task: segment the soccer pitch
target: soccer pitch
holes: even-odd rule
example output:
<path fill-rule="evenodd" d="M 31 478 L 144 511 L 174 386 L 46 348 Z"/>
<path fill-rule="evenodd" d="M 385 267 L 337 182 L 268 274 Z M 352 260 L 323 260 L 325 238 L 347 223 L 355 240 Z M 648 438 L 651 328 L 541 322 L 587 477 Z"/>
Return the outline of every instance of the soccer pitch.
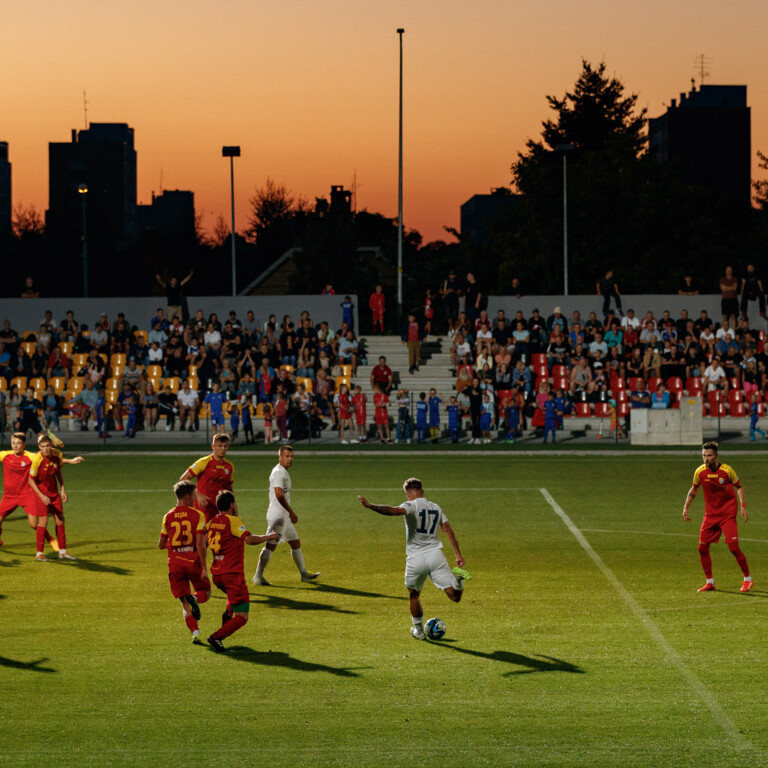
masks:
<path fill-rule="evenodd" d="M 4 524 L 0 563 L 0 764 L 18 766 L 415 766 L 759 766 L 768 762 L 768 698 L 765 693 L 768 638 L 768 478 L 761 454 L 722 454 L 743 480 L 751 520 L 739 532 L 757 587 L 740 595 L 741 572 L 723 542 L 712 547 L 717 593 L 696 594 L 704 580 L 696 549 L 704 498 L 695 499 L 689 525 L 680 516 L 699 454 L 599 455 L 308 455 L 299 449 L 291 471 L 294 505 L 308 569 L 322 571 L 319 585 L 301 584 L 286 545 L 279 547 L 267 570 L 272 587 L 252 587 L 250 622 L 226 642 L 226 655 L 193 644 L 168 585 L 165 553 L 155 548 L 163 515 L 173 504 L 172 485 L 198 454 L 124 456 L 89 454 L 81 466 L 66 467 L 68 543 L 78 563 L 34 562 L 34 535 L 18 511 Z M 413 474 L 423 479 L 426 497 L 440 504 L 456 532 L 473 578 L 457 606 L 427 582 L 422 596 L 426 618 L 439 615 L 449 626 L 444 642 L 413 641 L 404 581 L 404 522 L 363 509 L 355 497 L 362 492 L 374 503 L 399 504 L 402 481 Z M 267 482 L 276 455 L 232 452 L 240 515 L 254 533 L 264 532 Z M 219 627 L 225 599 L 214 587 L 213 598 L 201 607 L 203 638 Z M 250 581 L 261 546 L 246 547 L 246 576 Z"/>

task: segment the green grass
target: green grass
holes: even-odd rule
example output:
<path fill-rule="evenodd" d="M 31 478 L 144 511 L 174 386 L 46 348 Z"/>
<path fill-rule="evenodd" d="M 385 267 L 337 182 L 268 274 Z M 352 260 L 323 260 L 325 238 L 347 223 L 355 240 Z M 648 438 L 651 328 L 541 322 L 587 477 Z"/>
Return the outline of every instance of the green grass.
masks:
<path fill-rule="evenodd" d="M 732 461 L 745 486 L 752 519 L 739 531 L 758 586 L 748 595 L 739 594 L 740 570 L 722 543 L 712 549 L 718 593 L 696 594 L 703 581 L 695 546 L 704 500 L 696 499 L 692 524 L 683 523 L 680 512 L 698 458 L 694 449 L 689 456 L 458 456 L 448 454 L 354 457 L 296 455 L 293 498 L 308 568 L 323 571 L 319 587 L 301 583 L 285 545 L 279 548 L 266 572 L 273 587 L 251 587 L 250 623 L 227 641 L 226 656 L 193 645 L 167 583 L 165 555 L 155 548 L 162 515 L 172 504 L 171 485 L 190 463 L 192 456 L 94 456 L 65 471 L 71 498 L 67 511 L 69 544 L 79 563 L 34 563 L 34 534 L 17 512 L 5 523 L 0 558 L 0 766 L 415 766 L 759 766 L 768 759 L 768 699 L 765 694 L 768 641 L 768 523 L 765 516 L 768 482 L 762 456 L 744 453 Z M 444 643 L 412 641 L 403 575 L 404 535 L 402 522 L 364 510 L 355 499 L 361 491 L 373 502 L 399 503 L 403 478 L 421 476 L 429 497 L 441 504 L 458 535 L 473 578 L 460 605 L 454 605 L 428 583 L 423 594 L 426 617 L 441 616 L 449 628 Z M 240 515 L 256 533 L 265 527 L 266 481 L 275 456 L 235 456 Z M 546 488 L 629 595 L 608 580 L 538 489 Z M 200 621 L 204 637 L 218 627 L 224 600 L 215 592 Z M 252 576 L 260 546 L 246 548 L 246 576 Z"/>

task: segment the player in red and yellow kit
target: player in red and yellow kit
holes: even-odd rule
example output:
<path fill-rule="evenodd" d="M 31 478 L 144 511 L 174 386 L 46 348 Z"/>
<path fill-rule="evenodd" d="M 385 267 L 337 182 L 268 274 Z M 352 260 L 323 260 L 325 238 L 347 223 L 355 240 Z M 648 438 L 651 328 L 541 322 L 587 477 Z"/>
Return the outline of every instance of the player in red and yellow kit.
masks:
<path fill-rule="evenodd" d="M 753 584 L 746 558 L 739 547 L 737 524 L 737 494 L 742 519 L 746 523 L 748 519 L 744 490 L 734 470 L 729 465 L 718 462 L 718 443 L 708 442 L 703 444 L 702 453 L 703 464 L 695 470 L 692 486 L 687 495 L 682 515 L 685 521 L 690 522 L 688 510 L 700 487 L 704 490 L 705 510 L 700 533 L 699 550 L 701 562 L 706 578 L 706 583 L 698 592 L 715 591 L 710 550 L 710 545 L 719 541 L 721 534 L 725 535 L 726 543 L 737 561 L 743 573 L 744 578 L 740 591 L 747 592 L 752 588 Z"/>
<path fill-rule="evenodd" d="M 46 537 L 49 512 L 53 514 L 56 526 L 57 540 L 59 549 L 58 558 L 62 560 L 76 560 L 77 558 L 67 552 L 63 504 L 69 502 L 61 471 L 63 463 L 80 464 L 84 459 L 80 456 L 70 460 L 65 460 L 60 451 L 54 448 L 50 437 L 43 432 L 37 439 L 39 451 L 33 458 L 29 472 L 28 485 L 37 507 L 36 531 L 37 561 L 46 561 L 43 550 Z"/>
<path fill-rule="evenodd" d="M 239 517 L 234 495 L 231 491 L 221 491 L 216 500 L 218 514 L 207 523 L 208 546 L 213 554 L 213 562 L 210 569 L 213 583 L 227 595 L 227 608 L 223 614 L 222 627 L 208 638 L 208 642 L 218 653 L 225 650 L 222 641 L 247 623 L 250 598 L 244 575 L 244 544 L 252 545 L 279 539 L 280 534 L 252 535 Z"/>
<path fill-rule="evenodd" d="M 196 487 L 192 481 L 184 480 L 176 483 L 173 489 L 178 503 L 164 516 L 158 545 L 159 549 L 168 549 L 168 563 L 170 588 L 174 597 L 180 600 L 186 625 L 192 633 L 193 644 L 202 644 L 202 637 L 197 623 L 201 616 L 199 605 L 208 601 L 211 593 L 211 584 L 207 574 L 206 560 L 205 519 L 202 512 L 194 508 Z M 195 591 L 193 595 L 190 589 L 190 581 Z"/>
<path fill-rule="evenodd" d="M 3 468 L 3 496 L 0 502 L 0 535 L 2 531 L 2 524 L 5 518 L 9 515 L 19 506 L 23 508 L 27 515 L 29 523 L 33 530 L 37 528 L 38 507 L 33 493 L 29 487 L 28 481 L 31 464 L 34 457 L 31 453 L 26 451 L 26 435 L 20 431 L 11 435 L 11 451 L 0 451 L 0 458 Z M 46 530 L 45 538 L 56 551 L 58 544 Z M 76 461 L 63 459 L 61 463 L 77 463 Z M 0 547 L 4 543 L 0 538 Z"/>
<path fill-rule="evenodd" d="M 234 479 L 234 467 L 225 457 L 229 447 L 229 436 L 225 434 L 218 434 L 213 437 L 212 447 L 212 453 L 198 460 L 185 471 L 180 480 L 189 480 L 196 479 L 197 485 L 196 495 L 198 508 L 203 511 L 207 522 L 211 520 L 218 512 L 216 505 L 217 495 L 224 490 L 231 491 Z"/>

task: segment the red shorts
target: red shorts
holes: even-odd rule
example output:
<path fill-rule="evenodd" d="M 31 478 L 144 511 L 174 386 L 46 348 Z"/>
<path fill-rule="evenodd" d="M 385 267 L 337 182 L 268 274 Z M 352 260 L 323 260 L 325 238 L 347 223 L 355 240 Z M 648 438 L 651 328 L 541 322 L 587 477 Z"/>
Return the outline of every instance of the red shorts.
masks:
<path fill-rule="evenodd" d="M 45 505 L 36 494 L 34 497 L 37 509 L 36 513 L 38 517 L 44 517 L 50 514 L 58 513 L 60 517 L 63 517 L 63 505 L 60 493 L 53 497 L 49 497 L 51 502 L 50 505 Z"/>
<path fill-rule="evenodd" d="M 31 492 L 18 495 L 12 495 L 4 494 L 0 503 L 0 515 L 4 515 L 13 511 L 17 507 L 21 506 L 27 514 L 37 516 L 37 506 L 36 501 L 37 497 Z"/>
<path fill-rule="evenodd" d="M 709 544 L 716 543 L 720 540 L 721 534 L 725 535 L 726 544 L 738 543 L 738 534 L 736 518 L 721 518 L 709 519 L 705 517 L 702 523 L 700 534 L 700 543 Z"/>
<path fill-rule="evenodd" d="M 355 418 L 356 424 L 362 426 L 366 424 L 366 416 L 365 412 L 355 411 Z"/>
<path fill-rule="evenodd" d="M 240 573 L 212 574 L 213 582 L 217 587 L 227 595 L 228 601 L 231 606 L 243 603 L 248 605 L 250 601 L 250 597 L 244 575 L 241 571 Z"/>
<path fill-rule="evenodd" d="M 386 408 L 375 408 L 375 424 L 379 425 L 383 425 L 388 424 L 389 420 L 388 412 Z"/>
<path fill-rule="evenodd" d="M 215 503 L 210 501 L 211 500 L 206 500 L 206 504 L 198 507 L 204 514 L 206 523 L 210 522 L 210 520 L 217 515 L 219 511 Z"/>
<path fill-rule="evenodd" d="M 169 579 L 171 591 L 174 597 L 177 598 L 191 594 L 189 584 L 191 581 L 194 591 L 211 591 L 211 584 L 209 578 L 202 576 L 199 564 L 195 562 L 186 563 L 178 561 L 169 565 Z"/>

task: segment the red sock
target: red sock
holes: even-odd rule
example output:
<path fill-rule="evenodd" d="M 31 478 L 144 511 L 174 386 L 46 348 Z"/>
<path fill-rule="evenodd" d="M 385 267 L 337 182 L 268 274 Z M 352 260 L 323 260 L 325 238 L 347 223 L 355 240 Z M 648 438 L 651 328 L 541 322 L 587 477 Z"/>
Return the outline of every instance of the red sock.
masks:
<path fill-rule="evenodd" d="M 745 556 L 738 546 L 735 550 L 731 549 L 732 553 L 736 559 L 745 577 L 750 575 L 749 567 Z"/>
<path fill-rule="evenodd" d="M 185 618 L 185 622 L 187 626 L 192 633 L 199 630 L 198 623 L 196 619 L 191 615 L 187 615 Z"/>
<path fill-rule="evenodd" d="M 66 540 L 65 527 L 63 523 L 61 525 L 57 524 L 56 527 L 57 540 L 60 550 L 62 551 L 66 550 Z"/>
<path fill-rule="evenodd" d="M 198 604 L 202 604 L 208 601 L 210 597 L 210 593 L 203 590 L 199 590 L 194 593 L 194 596 L 198 603 Z"/>
<path fill-rule="evenodd" d="M 246 618 L 241 614 L 236 612 L 219 630 L 213 634 L 213 637 L 222 640 L 229 636 L 246 624 Z"/>
<path fill-rule="evenodd" d="M 37 552 L 43 552 L 44 548 L 46 528 L 43 526 L 36 526 L 36 534 Z"/>
<path fill-rule="evenodd" d="M 53 536 L 48 532 L 47 528 L 44 528 L 44 534 L 45 540 L 49 542 L 53 541 Z"/>
<path fill-rule="evenodd" d="M 712 579 L 712 562 L 709 545 L 699 545 L 699 551 L 701 564 L 707 579 Z"/>

